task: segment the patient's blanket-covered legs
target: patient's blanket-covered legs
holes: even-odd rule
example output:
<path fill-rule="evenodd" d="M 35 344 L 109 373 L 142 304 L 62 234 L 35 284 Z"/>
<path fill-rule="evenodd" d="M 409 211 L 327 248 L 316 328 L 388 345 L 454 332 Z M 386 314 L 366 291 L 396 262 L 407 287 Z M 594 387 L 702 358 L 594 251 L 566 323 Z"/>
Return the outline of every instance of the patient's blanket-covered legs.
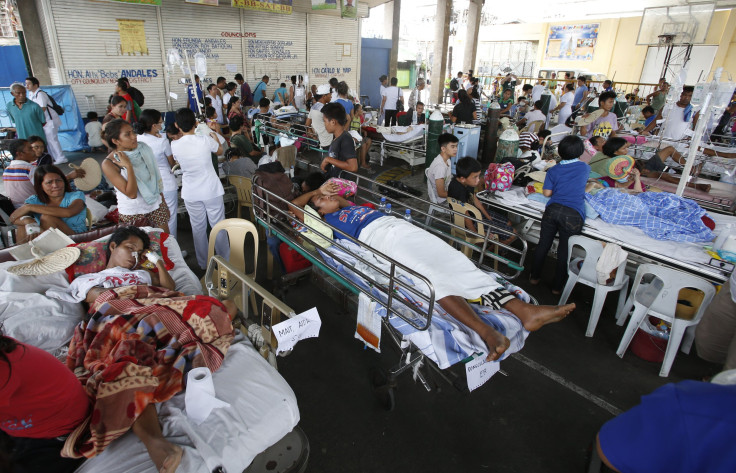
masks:
<path fill-rule="evenodd" d="M 439 238 L 404 220 L 397 219 L 379 219 L 367 225 L 360 233 L 360 241 L 422 275 L 432 283 L 435 291 L 435 301 L 453 295 L 469 299 L 477 299 L 501 286 L 493 277 L 478 269 L 469 259 Z M 419 290 L 428 292 L 426 285 L 416 282 L 425 288 Z"/>
<path fill-rule="evenodd" d="M 114 288 L 101 294 L 91 308 L 92 318 L 77 327 L 70 346 L 67 365 L 84 385 L 94 404 L 91 416 L 68 437 L 62 455 L 69 457 L 92 457 L 100 453 L 114 440 L 129 430 L 148 404 L 166 401 L 184 389 L 184 380 L 188 371 L 197 367 L 206 367 L 214 372 L 220 367 L 233 337 L 233 328 L 228 314 L 222 303 L 208 296 L 185 296 L 178 292 L 156 287 L 140 285 Z"/>

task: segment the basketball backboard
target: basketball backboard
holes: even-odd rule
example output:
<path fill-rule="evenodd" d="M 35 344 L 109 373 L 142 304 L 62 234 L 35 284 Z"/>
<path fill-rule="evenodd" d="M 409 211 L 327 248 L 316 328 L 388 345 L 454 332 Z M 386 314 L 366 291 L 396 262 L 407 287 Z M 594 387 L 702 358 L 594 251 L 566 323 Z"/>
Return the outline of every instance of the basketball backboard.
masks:
<path fill-rule="evenodd" d="M 637 41 L 637 45 L 649 45 L 653 46 L 671 44 L 677 45 L 688 44 L 703 44 L 715 9 L 715 3 L 696 3 L 687 5 L 649 8 L 644 10 Z"/>

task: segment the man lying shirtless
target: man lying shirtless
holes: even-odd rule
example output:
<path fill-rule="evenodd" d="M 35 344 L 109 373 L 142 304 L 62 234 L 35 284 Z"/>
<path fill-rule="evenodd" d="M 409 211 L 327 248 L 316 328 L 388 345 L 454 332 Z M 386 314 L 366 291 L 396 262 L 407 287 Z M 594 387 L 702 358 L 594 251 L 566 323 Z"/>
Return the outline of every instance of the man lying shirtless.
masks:
<path fill-rule="evenodd" d="M 488 346 L 488 361 L 498 360 L 510 345 L 509 339 L 482 321 L 466 301 L 480 299 L 483 305 L 507 310 L 517 317 L 527 331 L 535 331 L 547 324 L 561 320 L 574 310 L 575 304 L 560 306 L 537 306 L 523 302 L 507 291 L 490 275 L 478 269 L 469 259 L 442 240 L 405 220 L 386 215 L 378 211 L 363 206 L 353 206 L 346 200 L 336 195 L 337 188 L 329 181 L 320 188 L 306 193 L 291 202 L 300 209 L 308 205 L 316 209 L 326 222 L 341 231 L 335 233 L 337 238 L 346 238 L 341 232 L 364 243 L 373 249 L 426 277 L 432 284 L 437 302 L 453 317 L 476 332 Z M 304 213 L 298 209 L 291 208 L 296 217 L 303 221 Z"/>

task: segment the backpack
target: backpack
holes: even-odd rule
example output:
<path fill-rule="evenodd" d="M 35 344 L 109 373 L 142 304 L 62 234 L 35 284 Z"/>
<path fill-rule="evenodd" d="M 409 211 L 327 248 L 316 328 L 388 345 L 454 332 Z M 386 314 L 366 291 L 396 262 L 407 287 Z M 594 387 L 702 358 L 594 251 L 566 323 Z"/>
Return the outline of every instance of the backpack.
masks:
<path fill-rule="evenodd" d="M 404 110 L 404 105 L 402 100 L 403 96 L 402 90 L 399 87 L 398 91 L 399 91 L 397 100 L 396 105 L 396 111 L 399 112 L 403 112 Z"/>
<path fill-rule="evenodd" d="M 137 88 L 133 87 L 129 87 L 128 92 L 133 100 L 137 103 L 140 108 L 144 105 L 144 95 Z"/>
<path fill-rule="evenodd" d="M 51 103 L 51 107 L 59 116 L 63 115 L 65 111 L 63 107 L 59 105 L 51 95 L 45 91 L 42 92 L 48 97 L 48 98 Z"/>
<path fill-rule="evenodd" d="M 453 92 L 458 90 L 459 88 L 459 83 L 457 79 L 458 78 L 453 78 L 450 82 L 450 88 Z"/>

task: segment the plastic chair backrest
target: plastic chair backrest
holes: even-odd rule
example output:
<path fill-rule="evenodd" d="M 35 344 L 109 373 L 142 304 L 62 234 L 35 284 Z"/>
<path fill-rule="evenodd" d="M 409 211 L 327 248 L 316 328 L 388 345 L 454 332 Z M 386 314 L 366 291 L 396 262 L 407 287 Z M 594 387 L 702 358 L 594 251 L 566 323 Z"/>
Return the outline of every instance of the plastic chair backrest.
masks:
<path fill-rule="evenodd" d="M 295 145 L 288 146 L 279 148 L 276 152 L 276 158 L 278 162 L 280 162 L 284 169 L 284 170 L 289 171 L 290 168 L 296 164 L 297 149 Z"/>
<path fill-rule="evenodd" d="M 537 120 L 530 123 L 521 131 L 523 132 L 527 131 L 529 132 L 536 133 L 544 126 L 545 122 L 545 121 L 541 120 Z"/>
<path fill-rule="evenodd" d="M 587 281 L 597 282 L 596 265 L 603 251 L 603 247 L 599 241 L 578 235 L 574 235 L 568 239 L 568 268 L 573 256 L 573 247 L 578 246 L 584 249 L 585 255 L 582 266 L 579 271 L 579 277 Z M 620 270 L 617 275 L 618 278 L 621 272 Z"/>
<path fill-rule="evenodd" d="M 228 180 L 236 189 L 238 197 L 239 205 L 252 206 L 252 179 L 241 176 L 233 175 L 229 175 Z"/>
<path fill-rule="evenodd" d="M 688 288 L 693 288 L 700 291 L 704 294 L 703 300 L 692 319 L 692 323 L 697 323 L 712 300 L 715 294 L 715 289 L 713 285 L 701 278 L 663 266 L 651 264 L 643 264 L 637 270 L 631 294 L 635 295 L 643 277 L 650 274 L 660 280 L 652 284 L 659 291 L 653 295 L 653 301 L 649 307 L 651 311 L 674 318 L 679 294 L 681 289 Z"/>
<path fill-rule="evenodd" d="M 242 271 L 243 273 L 255 278 L 257 266 L 259 239 L 257 228 L 254 223 L 244 219 L 231 218 L 219 221 L 211 231 L 209 239 L 208 256 L 207 262 L 214 256 L 216 237 L 220 231 L 226 231 L 229 237 L 230 249 L 230 257 L 229 262 Z M 254 268 L 251 274 L 246 273 L 245 249 L 245 244 L 248 233 L 252 236 L 254 248 L 253 259 Z"/>
<path fill-rule="evenodd" d="M 482 221 L 482 214 L 473 204 L 464 204 L 453 198 L 447 198 L 448 202 L 452 210 L 454 211 L 452 215 L 454 225 L 465 229 L 465 219 L 466 213 L 470 213 L 470 216 L 478 220 Z M 454 227 L 452 227 L 452 234 L 464 238 L 482 238 L 472 234 L 469 234 Z M 478 235 L 485 235 L 484 224 L 476 222 L 477 231 Z"/>

